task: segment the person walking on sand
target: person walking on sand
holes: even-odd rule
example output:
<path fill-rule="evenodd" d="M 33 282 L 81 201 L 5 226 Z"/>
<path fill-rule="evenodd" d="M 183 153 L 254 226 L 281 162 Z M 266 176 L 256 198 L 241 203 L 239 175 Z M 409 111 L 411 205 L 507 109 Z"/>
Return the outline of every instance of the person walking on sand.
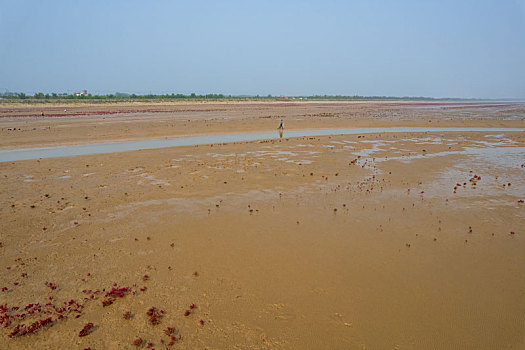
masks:
<path fill-rule="evenodd" d="M 282 121 L 281 119 L 280 124 L 278 128 L 279 129 L 284 129 L 283 124 L 283 119 Z"/>

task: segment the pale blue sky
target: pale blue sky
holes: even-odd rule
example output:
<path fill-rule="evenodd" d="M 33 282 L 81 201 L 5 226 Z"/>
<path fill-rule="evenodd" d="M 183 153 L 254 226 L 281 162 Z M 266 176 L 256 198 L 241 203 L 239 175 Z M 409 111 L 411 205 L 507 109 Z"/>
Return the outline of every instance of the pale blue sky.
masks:
<path fill-rule="evenodd" d="M 463 1 L 374 1 L 133 1 L 86 0 L 80 1 L 0 0 L 0 91 L 55 92 L 87 90 L 93 93 L 127 92 L 132 93 L 199 93 L 299 95 L 324 94 L 496 98 L 525 98 L 525 0 Z"/>

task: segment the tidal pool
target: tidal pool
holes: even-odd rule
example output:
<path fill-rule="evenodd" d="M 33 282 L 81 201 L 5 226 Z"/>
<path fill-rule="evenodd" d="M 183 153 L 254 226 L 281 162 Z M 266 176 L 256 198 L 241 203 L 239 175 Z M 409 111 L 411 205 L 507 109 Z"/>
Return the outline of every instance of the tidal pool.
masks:
<path fill-rule="evenodd" d="M 498 132 L 513 131 L 524 132 L 525 128 L 443 128 L 421 127 L 394 127 L 390 128 L 363 128 L 341 129 L 323 129 L 305 130 L 277 131 L 200 136 L 132 141 L 61 146 L 42 148 L 0 150 L 0 162 L 36 159 L 86 155 L 121 152 L 172 147 L 199 145 L 218 143 L 227 143 L 277 139 L 281 138 L 308 137 L 338 135 L 347 135 L 381 133 L 432 132 Z"/>

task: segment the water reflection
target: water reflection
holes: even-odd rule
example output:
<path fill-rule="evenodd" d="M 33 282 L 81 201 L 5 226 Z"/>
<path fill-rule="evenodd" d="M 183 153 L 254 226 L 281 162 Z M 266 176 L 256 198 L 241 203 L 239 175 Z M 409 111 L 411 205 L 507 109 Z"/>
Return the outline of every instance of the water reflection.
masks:
<path fill-rule="evenodd" d="M 81 145 L 26 149 L 0 150 L 0 162 L 34 159 L 109 153 L 182 146 L 187 146 L 220 143 L 243 142 L 281 138 L 285 136 L 281 128 L 277 136 L 274 131 L 237 134 L 213 135 L 160 139 Z M 335 129 L 293 130 L 287 131 L 287 138 L 300 137 L 307 137 L 337 135 L 348 135 L 378 133 L 445 132 L 488 132 L 525 131 L 525 128 L 457 128 L 453 127 L 447 128 L 415 127 L 393 127 L 391 128 L 369 128 Z"/>

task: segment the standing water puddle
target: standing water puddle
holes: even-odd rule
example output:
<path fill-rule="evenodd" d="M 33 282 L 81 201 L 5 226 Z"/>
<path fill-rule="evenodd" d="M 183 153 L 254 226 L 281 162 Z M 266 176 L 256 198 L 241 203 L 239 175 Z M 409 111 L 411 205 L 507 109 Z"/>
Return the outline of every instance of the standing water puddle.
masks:
<path fill-rule="evenodd" d="M 370 128 L 336 129 L 298 130 L 282 132 L 267 132 L 232 134 L 200 136 L 120 142 L 50 147 L 46 148 L 17 149 L 0 151 L 0 162 L 74 156 L 120 152 L 171 147 L 200 145 L 218 143 L 226 143 L 278 139 L 284 137 L 290 138 L 299 137 L 305 137 L 381 133 L 431 132 L 494 132 L 517 131 L 525 131 L 525 128 L 439 128 L 417 127 L 393 127 L 391 128 Z"/>

